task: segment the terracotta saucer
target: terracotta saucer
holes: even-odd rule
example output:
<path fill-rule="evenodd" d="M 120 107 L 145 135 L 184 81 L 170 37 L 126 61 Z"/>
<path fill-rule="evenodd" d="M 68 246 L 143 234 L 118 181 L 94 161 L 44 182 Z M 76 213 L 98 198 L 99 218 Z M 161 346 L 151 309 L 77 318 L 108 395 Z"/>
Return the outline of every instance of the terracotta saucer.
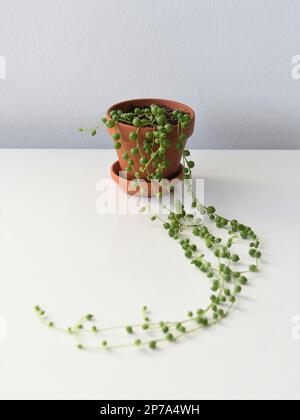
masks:
<path fill-rule="evenodd" d="M 157 181 L 152 182 L 144 180 L 132 180 L 125 178 L 126 174 L 122 173 L 120 166 L 119 161 L 116 161 L 111 168 L 111 177 L 128 195 L 145 196 L 149 197 L 154 196 L 159 192 L 166 193 L 170 190 L 162 185 Z M 184 169 L 181 163 L 177 172 L 172 178 L 167 180 L 174 186 L 182 180 L 184 176 Z"/>

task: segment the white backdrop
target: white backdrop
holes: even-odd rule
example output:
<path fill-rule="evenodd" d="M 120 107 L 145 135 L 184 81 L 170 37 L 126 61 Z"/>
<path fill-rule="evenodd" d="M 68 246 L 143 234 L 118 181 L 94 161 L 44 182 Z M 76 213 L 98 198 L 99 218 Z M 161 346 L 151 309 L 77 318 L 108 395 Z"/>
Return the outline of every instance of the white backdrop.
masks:
<path fill-rule="evenodd" d="M 300 52 L 300 0 L 0 0 L 0 147 L 112 147 L 105 133 L 96 139 L 82 139 L 76 131 L 76 127 L 94 125 L 109 104 L 133 97 L 162 97 L 180 100 L 194 107 L 198 116 L 197 129 L 190 145 L 195 148 L 284 148 L 300 149 L 299 103 L 300 99 L 300 70 L 291 71 Z"/>

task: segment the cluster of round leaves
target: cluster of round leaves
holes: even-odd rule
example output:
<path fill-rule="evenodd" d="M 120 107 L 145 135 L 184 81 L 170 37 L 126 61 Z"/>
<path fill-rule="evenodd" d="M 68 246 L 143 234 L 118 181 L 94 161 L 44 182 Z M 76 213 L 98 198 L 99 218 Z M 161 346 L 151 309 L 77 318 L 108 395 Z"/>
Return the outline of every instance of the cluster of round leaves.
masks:
<path fill-rule="evenodd" d="M 142 310 L 143 322 L 135 325 L 126 325 L 103 328 L 95 324 L 94 316 L 90 314 L 86 315 L 71 327 L 65 328 L 58 327 L 39 306 L 35 306 L 35 311 L 42 322 L 48 327 L 68 334 L 76 338 L 78 348 L 84 350 L 114 349 L 130 347 L 148 347 L 154 351 L 161 343 L 167 342 L 174 343 L 187 335 L 209 327 L 221 321 L 229 315 L 243 289 L 247 285 L 249 280 L 247 274 L 259 271 L 259 262 L 262 256 L 259 249 L 260 243 L 258 238 L 251 227 L 242 224 L 235 220 L 229 220 L 217 214 L 214 207 L 204 207 L 193 193 L 192 209 L 206 217 L 199 221 L 195 214 L 186 212 L 184 205 L 180 202 L 175 211 L 170 211 L 166 221 L 157 215 L 152 217 L 153 221 L 160 220 L 169 236 L 180 244 L 185 256 L 193 266 L 210 280 L 212 293 L 207 307 L 188 312 L 186 317 L 179 321 L 169 321 L 153 322 L 150 318 L 150 313 L 145 305 Z M 172 115 L 172 125 L 168 120 L 169 116 L 163 108 L 157 105 L 142 109 L 137 108 L 132 112 L 125 113 L 121 110 L 113 110 L 108 119 L 103 117 L 102 124 L 111 129 L 115 129 L 112 137 L 115 142 L 115 148 L 120 149 L 123 144 L 125 151 L 122 159 L 128 162 L 127 172 L 132 172 L 134 163 L 132 158 L 136 156 L 140 157 L 140 169 L 135 173 L 136 179 L 140 178 L 142 173 L 147 173 L 148 179 L 161 179 L 163 175 L 163 170 L 168 167 L 166 152 L 170 145 L 167 137 L 177 125 L 178 135 L 177 149 L 183 151 L 184 174 L 186 179 L 191 179 L 194 162 L 190 160 L 190 152 L 185 150 L 186 138 L 184 131 L 190 123 L 190 116 L 179 110 L 175 110 Z M 92 334 L 97 337 L 113 330 L 123 330 L 128 336 L 136 336 L 126 344 L 112 344 L 103 338 L 94 348 L 84 345 L 84 338 L 88 334 Z M 237 245 L 239 241 L 249 241 L 249 256 L 254 259 L 246 271 L 241 271 L 241 257 L 233 251 L 233 245 Z M 118 123 L 124 123 L 134 127 L 130 135 L 130 140 L 134 143 L 128 151 L 119 132 Z M 211 231 L 206 220 L 211 224 L 215 224 L 216 228 L 228 232 L 226 241 Z M 139 130 L 143 127 L 151 128 L 147 132 L 144 139 L 140 139 Z M 138 334 L 151 331 L 151 338 L 143 340 Z M 205 256 L 208 252 L 215 258 L 216 264 L 212 264 Z M 89 131 L 93 137 L 100 126 L 93 129 L 80 129 L 80 131 Z M 153 333 L 159 333 L 159 338 L 153 339 Z M 150 164 L 155 171 L 150 171 Z"/>
<path fill-rule="evenodd" d="M 65 329 L 56 326 L 38 305 L 35 309 L 40 319 L 47 327 L 64 332 L 76 338 L 78 348 L 84 350 L 116 349 L 130 347 L 147 347 L 154 351 L 161 344 L 165 342 L 175 343 L 187 335 L 212 326 L 221 321 L 229 315 L 237 301 L 238 297 L 248 283 L 248 274 L 259 271 L 259 261 L 262 255 L 259 249 L 260 243 L 258 237 L 251 228 L 242 224 L 235 220 L 229 220 L 216 214 L 216 209 L 212 207 L 203 207 L 194 195 L 193 206 L 205 217 L 200 223 L 195 215 L 186 212 L 183 203 L 176 207 L 178 211 L 169 213 L 167 220 L 162 220 L 160 216 L 153 216 L 152 221 L 160 220 L 169 236 L 179 243 L 185 256 L 196 269 L 208 278 L 211 283 L 211 294 L 209 303 L 206 308 L 199 308 L 193 311 L 188 311 L 186 318 L 178 321 L 167 321 L 153 322 L 150 318 L 150 314 L 146 305 L 142 310 L 143 323 L 133 325 L 127 325 L 104 328 L 97 326 L 93 315 L 87 315 L 82 318 L 72 327 Z M 126 344 L 114 344 L 102 339 L 94 348 L 84 345 L 84 337 L 88 334 L 92 334 L 97 337 L 116 329 L 123 330 L 125 334 L 134 338 Z M 249 265 L 247 270 L 241 271 L 241 257 L 232 249 L 241 241 L 247 241 L 249 245 L 249 256 L 254 259 L 254 263 Z M 227 231 L 227 240 L 222 239 L 210 229 L 212 222 L 219 229 Z M 151 332 L 151 338 L 143 340 L 140 336 L 141 332 L 146 332 Z M 207 252 L 215 258 L 216 264 L 211 263 L 207 258 Z M 153 338 L 154 333 L 159 334 L 158 338 Z M 205 219 L 211 221 L 205 224 Z"/>
<path fill-rule="evenodd" d="M 120 150 L 123 146 L 123 152 L 122 159 L 127 162 L 126 171 L 138 180 L 146 177 L 148 181 L 155 180 L 163 180 L 164 170 L 168 168 L 170 163 L 167 158 L 166 154 L 172 143 L 168 137 L 173 130 L 177 130 L 178 134 L 176 149 L 185 153 L 185 178 L 191 177 L 191 170 L 194 166 L 194 163 L 188 159 L 190 155 L 188 151 L 184 151 L 187 139 L 185 132 L 191 121 L 191 116 L 178 109 L 173 111 L 171 117 L 165 108 L 153 103 L 150 107 L 142 108 L 136 108 L 131 112 L 126 112 L 117 109 L 110 112 L 109 118 L 103 117 L 101 125 L 91 129 L 80 129 L 81 132 L 87 131 L 94 137 L 97 133 L 97 129 L 103 125 L 115 131 L 112 135 L 115 149 Z M 123 141 L 119 128 L 119 123 L 125 124 L 133 127 L 128 139 L 133 142 L 131 148 Z M 141 128 L 149 128 L 143 138 L 141 135 Z M 134 167 L 134 159 L 139 158 L 139 167 Z"/>

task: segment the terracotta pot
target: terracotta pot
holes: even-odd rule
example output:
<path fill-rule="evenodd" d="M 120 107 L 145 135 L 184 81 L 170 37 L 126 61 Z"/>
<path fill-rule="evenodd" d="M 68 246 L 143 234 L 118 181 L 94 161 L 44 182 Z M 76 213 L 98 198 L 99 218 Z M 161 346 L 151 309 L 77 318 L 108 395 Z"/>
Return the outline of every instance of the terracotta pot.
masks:
<path fill-rule="evenodd" d="M 131 106 L 141 107 L 146 106 L 150 106 L 153 104 L 164 105 L 172 109 L 179 109 L 186 113 L 189 113 L 191 117 L 191 121 L 188 128 L 184 130 L 184 134 L 189 138 L 193 134 L 195 123 L 195 113 L 191 108 L 183 104 L 174 101 L 161 99 L 134 99 L 115 104 L 107 110 L 107 118 L 110 119 L 110 112 L 115 109 L 119 109 L 127 112 Z M 177 125 L 175 125 L 172 132 L 168 134 L 168 138 L 171 142 L 171 146 L 167 150 L 166 157 L 169 162 L 168 168 L 164 170 L 163 175 L 164 179 L 174 179 L 180 170 L 180 164 L 183 152 L 176 149 L 176 145 L 178 141 L 178 134 Z M 121 123 L 118 123 L 118 127 L 122 141 L 122 147 L 117 152 L 121 171 L 126 171 L 127 163 L 122 157 L 124 153 L 134 147 L 134 143 L 130 140 L 129 136 L 131 132 L 136 130 L 135 127 Z M 139 171 L 140 165 L 140 156 L 129 156 L 134 161 L 133 172 L 127 175 L 128 179 L 130 180 L 134 179 L 134 174 Z M 141 128 L 139 131 L 139 136 L 138 140 L 142 146 L 146 133 L 153 130 L 150 128 Z M 117 131 L 113 128 L 107 130 L 111 137 L 116 132 Z M 149 166 L 149 172 L 154 173 L 155 169 Z M 142 179 L 146 179 L 147 175 L 142 173 Z M 145 154 L 146 157 L 151 158 Z"/>
<path fill-rule="evenodd" d="M 119 161 L 115 161 L 111 167 L 111 176 L 114 181 L 129 195 L 142 196 L 146 196 L 150 197 L 155 196 L 159 193 L 170 193 L 170 186 L 176 187 L 177 184 L 183 180 L 184 176 L 184 170 L 183 165 L 180 164 L 178 171 L 173 177 L 168 186 L 165 186 L 158 181 L 153 181 L 139 180 L 138 184 L 135 180 L 131 180 L 126 177 L 122 177 L 121 170 Z"/>

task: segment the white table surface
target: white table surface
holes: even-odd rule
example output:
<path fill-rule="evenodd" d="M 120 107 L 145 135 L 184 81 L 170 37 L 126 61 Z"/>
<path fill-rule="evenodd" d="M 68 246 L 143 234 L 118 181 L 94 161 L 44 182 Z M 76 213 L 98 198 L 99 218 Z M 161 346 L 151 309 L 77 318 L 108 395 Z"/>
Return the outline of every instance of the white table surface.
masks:
<path fill-rule="evenodd" d="M 36 303 L 42 305 L 59 321 L 67 325 L 86 313 L 93 312 L 102 323 L 117 322 L 131 323 L 139 320 L 141 306 L 148 303 L 156 318 L 178 318 L 187 310 L 205 303 L 208 298 L 208 282 L 187 263 L 179 246 L 170 240 L 162 229 L 148 220 L 147 216 L 100 216 L 95 209 L 99 193 L 96 189 L 99 180 L 108 176 L 110 163 L 115 159 L 114 151 L 45 151 L 1 150 L 0 155 L 0 314 L 2 326 L 0 341 L 0 392 L 3 399 L 27 398 L 146 399 L 300 399 L 300 341 L 292 338 L 292 319 L 300 310 L 300 151 L 194 151 L 193 156 L 197 164 L 194 175 L 205 178 L 206 204 L 214 204 L 225 216 L 237 218 L 254 227 L 262 238 L 264 255 L 261 273 L 253 277 L 253 283 L 246 291 L 234 313 L 224 324 L 159 351 L 124 350 L 111 353 L 91 353 L 78 351 L 71 338 L 44 328 L 31 310 Z M 6 322 L 6 335 L 2 330 Z"/>

